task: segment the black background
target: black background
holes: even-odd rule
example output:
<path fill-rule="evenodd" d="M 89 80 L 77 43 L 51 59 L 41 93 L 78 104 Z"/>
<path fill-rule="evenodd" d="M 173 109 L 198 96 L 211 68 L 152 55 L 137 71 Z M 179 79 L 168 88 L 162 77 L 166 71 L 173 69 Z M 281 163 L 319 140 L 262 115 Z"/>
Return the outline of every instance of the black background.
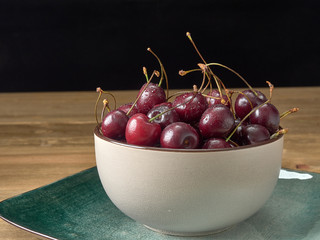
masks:
<path fill-rule="evenodd" d="M 142 71 L 142 66 L 146 66 L 150 74 L 154 68 L 159 69 L 156 59 L 145 50 L 149 47 L 160 57 L 168 73 L 170 88 L 191 88 L 193 84 L 200 84 L 202 77 L 200 73 L 194 73 L 181 78 L 178 74 L 179 69 L 187 70 L 197 67 L 197 63 L 201 62 L 185 34 L 189 30 L 194 40 L 207 62 L 218 62 L 233 68 L 246 78 L 251 84 L 257 87 L 266 86 L 265 81 L 271 81 L 276 86 L 312 86 L 319 85 L 319 44 L 320 6 L 319 1 L 278 1 L 200 0 L 195 1 L 143 0 L 107 0 L 101 1 L 77 0 L 32 0 L 26 1 L 0 0 L 0 92 L 33 91 L 57 91 L 94 90 L 99 86 L 106 90 L 125 89 L 138 89 L 145 81 Z M 228 87 L 244 87 L 243 83 L 229 72 L 213 68 Z"/>

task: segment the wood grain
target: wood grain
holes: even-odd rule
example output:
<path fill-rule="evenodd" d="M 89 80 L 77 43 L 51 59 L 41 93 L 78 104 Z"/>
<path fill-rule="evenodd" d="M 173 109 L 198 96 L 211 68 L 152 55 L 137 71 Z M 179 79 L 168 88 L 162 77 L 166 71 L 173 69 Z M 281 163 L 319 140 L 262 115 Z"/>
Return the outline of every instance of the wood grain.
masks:
<path fill-rule="evenodd" d="M 92 92 L 56 92 L 34 93 L 0 93 L 0 201 L 13 196 L 33 189 L 86 169 L 95 165 L 93 139 L 93 129 L 96 123 L 93 110 L 97 95 L 94 91 Z M 320 173 L 320 87 L 275 88 L 272 101 L 278 107 L 279 111 L 283 112 L 293 107 L 299 107 L 300 111 L 287 117 L 281 121 L 281 125 L 289 130 L 285 137 L 285 142 L 283 156 L 283 167 L 295 170 L 300 170 Z M 37 237 L 14 227 L 0 220 L 0 239 L 37 239 Z M 113 91 L 119 105 L 133 101 L 138 91 Z M 261 90 L 268 95 L 268 89 Z"/>

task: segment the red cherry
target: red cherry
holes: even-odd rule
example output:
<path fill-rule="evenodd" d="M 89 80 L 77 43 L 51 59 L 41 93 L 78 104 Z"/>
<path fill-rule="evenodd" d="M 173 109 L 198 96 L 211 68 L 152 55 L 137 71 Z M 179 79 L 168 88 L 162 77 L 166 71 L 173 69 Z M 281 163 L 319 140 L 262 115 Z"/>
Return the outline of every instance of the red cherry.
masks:
<path fill-rule="evenodd" d="M 157 142 L 158 144 L 159 140 L 161 133 L 161 128 L 159 124 L 154 122 L 149 122 L 149 118 L 144 114 L 140 113 L 137 113 L 130 118 L 127 124 L 125 132 L 125 135 L 127 143 L 142 146 L 154 146 Z"/>
<path fill-rule="evenodd" d="M 270 139 L 270 134 L 269 132 L 264 126 L 256 124 L 250 124 L 242 128 L 242 140 L 244 145 L 247 145 L 257 143 Z"/>
<path fill-rule="evenodd" d="M 240 120 L 242 119 L 239 118 L 235 119 L 235 121 L 234 128 L 232 129 L 236 128 L 236 130 L 233 135 L 232 134 L 231 140 L 235 142 L 239 145 L 242 145 L 242 131 L 243 127 L 247 126 L 248 124 L 248 122 L 246 121 L 242 122 L 238 128 L 238 124 L 242 121 Z"/>
<path fill-rule="evenodd" d="M 104 117 L 104 118 L 101 125 L 101 130 L 104 136 L 108 137 L 112 139 L 119 139 L 124 138 L 126 126 L 129 118 L 128 117 L 123 111 L 119 110 L 114 110 L 110 112 Z"/>
<path fill-rule="evenodd" d="M 186 123 L 182 122 L 174 122 L 166 127 L 163 131 L 160 138 L 161 147 L 166 148 L 187 149 L 193 149 L 198 147 L 199 143 L 199 136 L 196 130 L 190 125 Z"/>
<path fill-rule="evenodd" d="M 199 122 L 199 129 L 201 134 L 204 138 L 219 137 L 224 137 L 234 126 L 234 119 L 233 115 L 228 107 L 224 105 L 220 104 L 221 105 L 213 105 L 215 106 L 209 108 L 203 113 Z"/>
<path fill-rule="evenodd" d="M 280 116 L 279 112 L 276 107 L 272 104 L 268 103 L 263 105 L 256 110 L 249 116 L 251 125 L 252 124 L 258 124 L 263 126 L 267 128 L 271 134 L 275 133 L 279 128 L 280 120 Z"/>
<path fill-rule="evenodd" d="M 196 92 L 189 92 L 176 97 L 173 103 L 173 107 L 176 107 L 175 109 L 179 116 L 181 121 L 185 122 L 190 123 L 198 121 L 201 117 L 202 113 L 207 109 L 208 105 L 208 104 L 205 97 L 200 93 Z M 178 107 L 175 106 L 179 105 Z"/>
<path fill-rule="evenodd" d="M 258 105 L 262 104 L 263 102 L 267 101 L 267 99 L 265 95 L 259 91 L 255 90 L 256 94 L 251 90 L 246 90 L 242 92 L 244 94 L 239 94 L 236 99 L 235 104 L 235 111 L 237 115 L 240 119 L 243 119 L 252 109 Z"/>
<path fill-rule="evenodd" d="M 227 96 L 223 94 L 222 97 L 222 99 L 220 98 L 220 94 L 218 90 L 214 90 L 208 93 L 208 95 L 212 97 L 215 97 L 213 98 L 208 97 L 206 98 L 208 102 L 208 107 L 210 107 L 218 104 L 222 104 L 221 100 L 223 99 L 225 103 L 223 103 L 225 105 L 229 107 L 230 109 L 231 103 L 230 105 L 230 101 L 229 101 Z"/>
<path fill-rule="evenodd" d="M 166 102 L 166 95 L 164 91 L 158 84 L 150 83 L 149 84 L 146 88 L 145 87 L 146 83 L 141 88 L 138 95 L 139 96 L 142 90 L 143 92 L 138 100 L 136 104 L 137 107 L 140 113 L 147 114 L 151 109 L 154 106 L 161 103 Z M 144 87 L 145 89 L 146 90 L 143 91 Z"/>
<path fill-rule="evenodd" d="M 149 119 L 153 118 L 158 115 L 162 113 L 164 113 L 162 115 L 154 119 L 153 121 L 160 124 L 161 128 L 163 129 L 171 123 L 180 121 L 179 115 L 177 113 L 174 109 L 171 109 L 171 103 L 167 102 L 165 103 L 159 104 L 154 106 L 148 113 L 147 115 Z"/>
<path fill-rule="evenodd" d="M 202 148 L 205 149 L 215 149 L 226 148 L 230 148 L 232 147 L 229 142 L 226 142 L 226 140 L 221 138 L 211 138 L 209 139 L 205 142 L 205 143 Z"/>

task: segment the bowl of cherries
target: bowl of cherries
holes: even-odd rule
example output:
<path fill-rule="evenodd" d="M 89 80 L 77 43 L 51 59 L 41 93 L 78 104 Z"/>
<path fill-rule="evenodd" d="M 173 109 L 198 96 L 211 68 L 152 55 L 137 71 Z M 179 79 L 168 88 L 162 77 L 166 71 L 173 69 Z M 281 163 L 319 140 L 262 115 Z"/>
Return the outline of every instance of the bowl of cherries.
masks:
<path fill-rule="evenodd" d="M 166 234 L 184 236 L 198 236 L 222 231 L 250 217 L 263 206 L 271 195 L 278 178 L 281 164 L 284 135 L 288 130 L 280 127 L 280 119 L 299 109 L 294 108 L 281 114 L 271 102 L 273 85 L 268 82 L 270 89 L 269 96 L 251 87 L 243 77 L 232 69 L 219 63 L 208 63 L 202 58 L 189 33 L 186 34 L 202 60 L 197 69 L 178 72 L 182 76 L 195 72 L 201 73 L 201 87 L 193 86 L 191 90 L 179 91 L 169 96 L 168 80 L 166 72 L 158 56 L 149 48 L 148 49 L 159 62 L 160 71 L 153 71 L 149 78 L 146 68 L 142 68 L 146 79 L 133 102 L 118 107 L 110 108 L 108 99 L 104 99 L 100 122 L 97 116 L 97 106 L 103 94 L 114 96 L 100 88 L 96 89 L 99 95 L 95 108 L 97 123 L 94 133 L 96 161 L 100 179 L 109 198 L 121 211 L 131 218 L 151 229 Z M 210 68 L 222 67 L 231 71 L 247 85 L 248 89 L 241 91 L 232 91 L 226 88 L 222 81 Z M 167 90 L 161 88 L 162 82 L 166 82 Z M 159 82 L 155 83 L 154 78 L 159 78 Z"/>

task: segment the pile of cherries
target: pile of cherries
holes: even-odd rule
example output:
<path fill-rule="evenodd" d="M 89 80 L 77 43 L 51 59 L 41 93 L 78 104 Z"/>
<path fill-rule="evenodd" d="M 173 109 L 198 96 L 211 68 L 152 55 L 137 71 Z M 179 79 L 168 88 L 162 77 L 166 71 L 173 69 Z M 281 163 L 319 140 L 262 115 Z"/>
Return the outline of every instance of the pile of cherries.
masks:
<path fill-rule="evenodd" d="M 273 86 L 268 82 L 270 89 L 269 99 L 261 92 L 252 88 L 238 73 L 224 65 L 216 63 L 207 64 L 200 54 L 191 37 L 190 33 L 186 34 L 204 63 L 198 64 L 199 69 L 179 72 L 182 76 L 195 71 L 200 71 L 203 76 L 199 90 L 195 85 L 191 91 L 180 92 L 168 97 L 168 81 L 164 67 L 157 55 L 149 47 L 148 50 L 157 58 L 162 72 L 154 71 L 149 79 L 146 68 L 142 68 L 147 81 L 141 88 L 134 102 L 123 105 L 113 110 L 108 106 L 108 101 L 104 100 L 104 106 L 101 115 L 101 132 L 104 136 L 116 140 L 124 141 L 129 144 L 141 146 L 152 146 L 165 148 L 186 149 L 194 149 L 199 148 L 206 149 L 229 148 L 258 143 L 276 137 L 288 131 L 279 127 L 280 119 L 288 114 L 299 110 L 295 108 L 281 114 L 271 102 Z M 241 92 L 227 90 L 220 78 L 211 71 L 210 66 L 220 66 L 232 71 L 248 85 L 248 89 Z M 96 110 L 102 93 L 108 93 L 98 88 L 99 95 L 96 106 Z M 167 84 L 167 94 L 161 86 L 164 78 Z M 154 76 L 161 77 L 158 84 L 151 82 Z M 217 88 L 211 87 L 214 81 Z"/>

